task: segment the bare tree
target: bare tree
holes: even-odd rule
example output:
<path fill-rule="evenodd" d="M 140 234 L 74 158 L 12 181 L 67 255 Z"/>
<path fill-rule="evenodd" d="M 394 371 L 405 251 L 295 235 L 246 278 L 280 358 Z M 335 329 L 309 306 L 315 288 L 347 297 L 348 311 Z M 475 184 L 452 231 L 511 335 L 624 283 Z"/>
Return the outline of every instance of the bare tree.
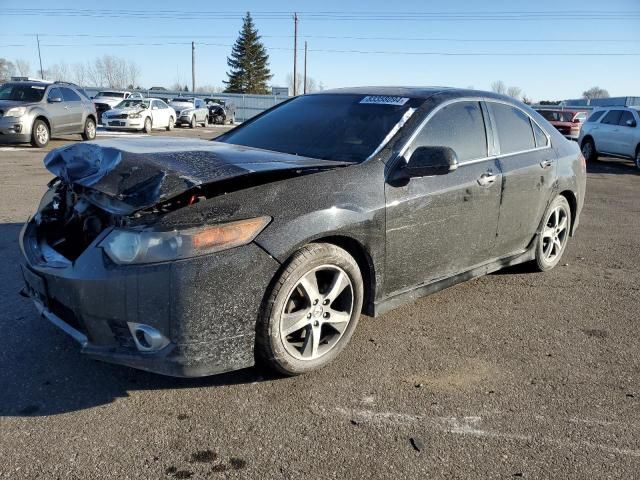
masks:
<path fill-rule="evenodd" d="M 223 92 L 225 88 L 221 86 L 207 85 L 203 85 L 201 86 L 197 86 L 196 88 L 196 92 L 199 93 L 219 93 Z"/>
<path fill-rule="evenodd" d="M 0 82 L 2 82 L 10 79 L 11 76 L 15 74 L 15 68 L 14 64 L 10 61 L 4 58 L 0 58 Z"/>
<path fill-rule="evenodd" d="M 522 92 L 521 88 L 515 86 L 511 86 L 507 88 L 506 94 L 511 97 L 516 99 L 520 99 Z"/>
<path fill-rule="evenodd" d="M 491 90 L 496 93 L 500 94 L 504 94 L 507 92 L 507 88 L 504 82 L 500 80 L 496 81 L 491 84 Z"/>
<path fill-rule="evenodd" d="M 319 91 L 324 89 L 322 82 L 318 83 L 313 77 L 307 76 L 306 81 L 306 89 L 303 89 L 304 78 L 302 74 L 298 74 L 296 80 L 296 91 L 302 93 L 304 90 L 308 93 L 316 91 Z M 288 73 L 287 78 L 287 84 L 290 90 L 293 91 L 293 75 Z"/>
<path fill-rule="evenodd" d="M 607 90 L 599 87 L 595 86 L 583 92 L 583 98 L 588 99 L 605 98 L 609 98 L 609 94 Z"/>
<path fill-rule="evenodd" d="M 29 62 L 23 59 L 16 59 L 14 63 L 15 63 L 15 67 L 17 71 L 20 76 L 28 77 L 30 75 L 31 71 L 30 65 Z"/>
<path fill-rule="evenodd" d="M 43 72 L 45 80 L 58 81 L 71 81 L 72 78 L 69 66 L 64 62 L 60 62 L 62 63 L 52 65 L 47 69 Z"/>
<path fill-rule="evenodd" d="M 528 98 L 527 94 L 523 93 L 522 100 L 522 102 L 528 105 L 530 105 L 534 102 L 533 101 L 529 96 Z"/>
<path fill-rule="evenodd" d="M 78 62 L 80 63 L 76 63 L 72 66 L 74 82 L 79 85 L 83 86 L 87 85 L 88 80 L 87 69 L 84 63 Z"/>

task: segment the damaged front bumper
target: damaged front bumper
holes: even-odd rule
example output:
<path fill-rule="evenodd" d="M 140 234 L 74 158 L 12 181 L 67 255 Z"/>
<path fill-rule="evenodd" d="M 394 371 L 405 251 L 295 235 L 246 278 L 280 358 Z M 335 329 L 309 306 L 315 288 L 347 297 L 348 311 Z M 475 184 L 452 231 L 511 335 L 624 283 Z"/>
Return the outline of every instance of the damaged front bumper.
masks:
<path fill-rule="evenodd" d="M 35 221 L 29 220 L 20 233 L 20 245 L 25 261 L 23 272 L 26 286 L 23 292 L 33 299 L 40 314 L 79 342 L 83 353 L 96 359 L 172 376 L 191 377 L 209 375 L 252 366 L 254 361 L 255 325 L 264 293 L 279 266 L 278 262 L 254 243 L 213 254 L 176 261 L 155 264 L 119 266 L 111 262 L 98 245 L 110 229 L 103 232 L 71 263 L 37 238 Z M 148 325 L 168 340 L 158 351 L 140 351 L 130 325 Z"/>

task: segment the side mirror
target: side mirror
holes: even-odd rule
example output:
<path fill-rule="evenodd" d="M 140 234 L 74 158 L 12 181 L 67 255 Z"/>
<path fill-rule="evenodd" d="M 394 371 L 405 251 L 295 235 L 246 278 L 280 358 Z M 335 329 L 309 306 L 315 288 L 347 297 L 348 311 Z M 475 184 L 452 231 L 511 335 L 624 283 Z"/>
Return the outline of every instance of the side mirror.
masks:
<path fill-rule="evenodd" d="M 48 100 L 49 103 L 59 103 L 63 101 L 62 97 L 49 97 Z"/>
<path fill-rule="evenodd" d="M 637 122 L 634 120 L 636 119 L 626 120 L 626 126 L 631 127 L 633 128 L 637 126 Z"/>
<path fill-rule="evenodd" d="M 431 146 L 427 147 L 418 147 L 413 153 L 405 166 L 401 168 L 402 177 L 409 178 L 429 176 L 446 174 L 458 168 L 458 160 L 455 151 L 449 147 L 437 146 Z"/>

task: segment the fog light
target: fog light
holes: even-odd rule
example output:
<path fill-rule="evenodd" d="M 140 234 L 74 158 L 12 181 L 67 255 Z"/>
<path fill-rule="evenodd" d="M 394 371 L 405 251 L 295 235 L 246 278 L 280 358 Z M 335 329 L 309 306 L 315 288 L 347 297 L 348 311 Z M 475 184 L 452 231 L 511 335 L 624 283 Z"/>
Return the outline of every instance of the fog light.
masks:
<path fill-rule="evenodd" d="M 22 126 L 21 124 L 17 124 L 13 126 L 15 133 L 20 133 L 22 130 Z"/>
<path fill-rule="evenodd" d="M 156 329 L 148 325 L 136 323 L 128 322 L 128 326 L 138 350 L 142 352 L 152 352 L 160 350 L 166 346 L 170 341 L 165 337 Z"/>

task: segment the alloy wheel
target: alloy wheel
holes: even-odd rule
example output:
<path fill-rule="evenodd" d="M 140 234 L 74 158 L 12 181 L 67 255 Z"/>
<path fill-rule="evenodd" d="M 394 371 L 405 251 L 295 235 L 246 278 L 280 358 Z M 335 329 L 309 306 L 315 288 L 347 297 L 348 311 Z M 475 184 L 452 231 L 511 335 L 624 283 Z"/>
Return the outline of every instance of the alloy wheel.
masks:
<path fill-rule="evenodd" d="M 589 141 L 587 141 L 583 144 L 582 149 L 582 154 L 585 159 L 590 159 L 593 153 L 593 144 Z"/>
<path fill-rule="evenodd" d="M 96 127 L 93 121 L 88 121 L 87 124 L 86 128 L 87 132 L 87 136 L 90 140 L 95 138 L 96 134 Z"/>
<path fill-rule="evenodd" d="M 564 206 L 560 205 L 553 209 L 550 213 L 542 233 L 542 239 L 543 243 L 542 248 L 544 258 L 549 262 L 553 262 L 562 253 L 567 241 L 569 233 L 569 225 L 568 223 L 569 215 Z"/>
<path fill-rule="evenodd" d="M 40 144 L 43 145 L 47 144 L 48 140 L 49 134 L 47 127 L 43 123 L 39 123 L 36 128 L 36 136 Z"/>
<path fill-rule="evenodd" d="M 321 265 L 304 274 L 289 293 L 280 317 L 280 338 L 287 352 L 295 358 L 306 360 L 314 360 L 328 353 L 338 342 L 346 330 L 352 317 L 354 298 L 353 285 L 347 273 L 336 265 Z"/>

